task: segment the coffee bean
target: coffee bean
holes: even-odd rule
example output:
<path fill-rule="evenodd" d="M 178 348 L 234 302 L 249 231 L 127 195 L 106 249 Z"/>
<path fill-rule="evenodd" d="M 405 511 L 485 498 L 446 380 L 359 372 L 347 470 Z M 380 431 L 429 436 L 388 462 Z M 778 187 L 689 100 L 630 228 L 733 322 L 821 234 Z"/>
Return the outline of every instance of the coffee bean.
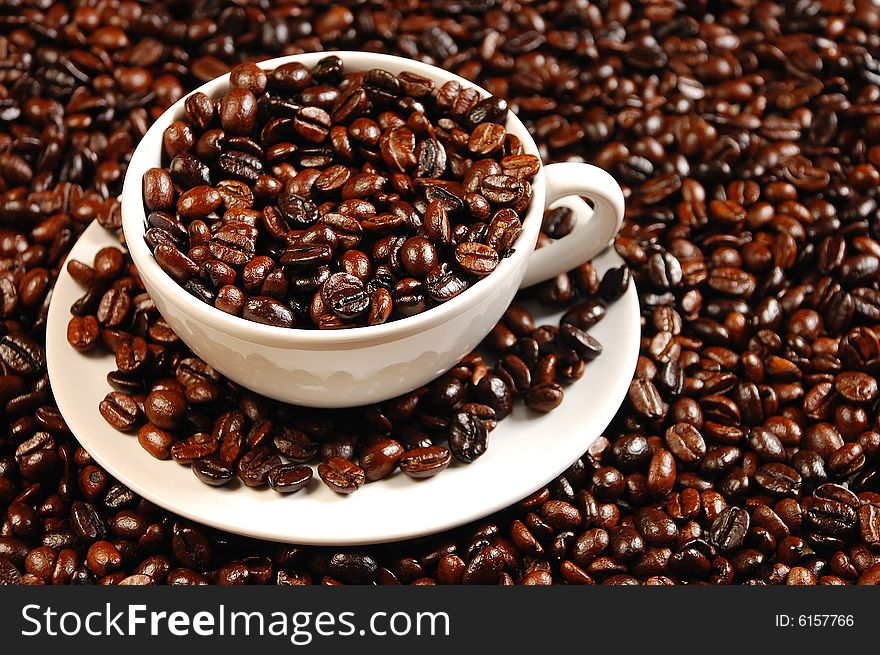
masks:
<path fill-rule="evenodd" d="M 149 394 L 144 402 L 144 412 L 148 420 L 158 427 L 167 430 L 173 430 L 178 426 L 184 417 L 186 410 L 186 401 L 181 393 L 163 389 L 154 391 Z"/>
<path fill-rule="evenodd" d="M 563 389 L 560 385 L 551 382 L 532 386 L 528 391 L 526 397 L 526 405 L 533 410 L 544 413 L 551 411 L 557 407 L 562 403 L 564 395 Z"/>
<path fill-rule="evenodd" d="M 140 417 L 140 411 L 137 404 L 130 395 L 120 392 L 110 392 L 101 402 L 99 406 L 100 413 L 109 424 L 116 429 L 124 432 L 133 429 Z"/>
<path fill-rule="evenodd" d="M 649 464 L 647 480 L 647 488 L 650 493 L 657 497 L 663 497 L 668 496 L 671 492 L 675 482 L 676 468 L 675 460 L 673 456 L 669 451 L 661 449 L 654 452 Z"/>
<path fill-rule="evenodd" d="M 487 375 L 480 380 L 476 386 L 476 397 L 478 401 L 491 407 L 495 412 L 498 419 L 503 419 L 511 413 L 512 409 L 512 398 L 510 390 L 502 378 L 495 375 Z"/>
<path fill-rule="evenodd" d="M 318 475 L 331 490 L 341 494 L 351 494 L 364 484 L 366 478 L 364 470 L 350 461 L 339 457 L 333 457 L 318 466 Z"/>
<path fill-rule="evenodd" d="M 204 218 L 219 208 L 222 203 L 222 197 L 216 189 L 207 185 L 200 185 L 192 188 L 183 193 L 177 201 L 176 210 L 179 217 L 184 220 L 200 218 Z"/>
<path fill-rule="evenodd" d="M 248 134 L 252 129 L 255 123 L 257 115 L 257 99 L 249 89 L 241 87 L 233 87 L 221 98 L 219 115 L 222 127 L 227 133 L 236 134 Z"/>
<path fill-rule="evenodd" d="M 751 519 L 745 509 L 734 506 L 723 509 L 712 523 L 710 531 L 710 542 L 722 551 L 730 551 L 739 549 L 744 542 L 748 533 Z"/>
<path fill-rule="evenodd" d="M 174 436 L 170 433 L 148 422 L 138 430 L 138 442 L 144 449 L 154 457 L 158 459 L 169 459 L 171 456 L 171 450 L 174 443 Z"/>
<path fill-rule="evenodd" d="M 404 454 L 404 448 L 399 442 L 393 439 L 381 439 L 362 450 L 358 463 L 363 470 L 367 481 L 375 481 L 387 476 L 396 468 L 398 461 Z"/>
<path fill-rule="evenodd" d="M 592 327 L 604 318 L 606 311 L 604 305 L 596 302 L 588 301 L 575 306 L 567 311 L 561 319 L 561 323 L 570 324 L 582 330 L 587 330 Z"/>
<path fill-rule="evenodd" d="M 85 317 L 73 316 L 68 324 L 67 331 L 67 335 L 68 343 L 79 351 L 86 351 L 91 349 L 98 343 L 100 336 L 100 328 L 95 317 L 90 315 Z"/>
<path fill-rule="evenodd" d="M 371 584 L 377 576 L 379 566 L 375 559 L 368 555 L 349 553 L 337 553 L 330 558 L 329 571 L 332 576 L 346 583 L 357 584 Z"/>
<path fill-rule="evenodd" d="M 299 490 L 305 487 L 311 480 L 313 476 L 312 468 L 308 466 L 296 464 L 279 465 L 268 472 L 268 484 L 274 490 L 281 493 L 291 493 Z"/>
<path fill-rule="evenodd" d="M 151 168 L 144 174 L 143 181 L 143 195 L 146 208 L 150 211 L 168 211 L 173 207 L 174 199 L 174 189 L 171 175 L 163 169 L 159 168 Z"/>
<path fill-rule="evenodd" d="M 873 401 L 878 396 L 878 387 L 876 379 L 867 374 L 856 372 L 843 372 L 836 377 L 835 382 L 835 389 L 842 397 L 851 402 L 856 403 L 864 403 Z"/>
<path fill-rule="evenodd" d="M 197 478 L 206 484 L 213 486 L 221 486 L 230 482 L 233 478 L 235 474 L 234 470 L 224 462 L 221 458 L 215 457 L 208 457 L 203 459 L 197 459 L 191 463 L 192 469 Z"/>
<path fill-rule="evenodd" d="M 96 576 L 103 576 L 108 574 L 119 568 L 123 565 L 122 555 L 113 543 L 106 541 L 97 541 L 89 547 L 86 559 L 87 566 Z"/>
<path fill-rule="evenodd" d="M 486 452 L 488 433 L 486 426 L 478 417 L 464 412 L 459 412 L 453 416 L 450 426 L 449 438 L 449 450 L 457 460 L 468 463 L 473 461 Z"/>
<path fill-rule="evenodd" d="M 841 486 L 835 484 L 828 483 L 818 486 L 811 497 L 813 501 L 806 513 L 807 522 L 820 533 L 834 537 L 844 535 L 856 528 L 858 521 L 859 500 L 852 492 Z"/>
<path fill-rule="evenodd" d="M 414 154 L 416 161 L 415 175 L 418 177 L 431 178 L 438 178 L 442 177 L 446 169 L 448 159 L 446 151 L 443 145 L 437 139 L 429 138 L 419 142 L 416 147 Z"/>
<path fill-rule="evenodd" d="M 755 474 L 755 480 L 758 485 L 769 493 L 780 496 L 796 496 L 799 492 L 802 480 L 801 476 L 795 470 L 788 466 L 780 463 L 763 464 Z"/>
<path fill-rule="evenodd" d="M 418 447 L 408 451 L 398 461 L 401 470 L 410 477 L 418 479 L 432 477 L 449 466 L 452 458 L 450 451 L 442 446 Z"/>
<path fill-rule="evenodd" d="M 625 293 L 629 286 L 631 275 L 629 268 L 625 266 L 609 269 L 602 277 L 598 290 L 600 297 L 607 302 L 612 302 L 618 299 Z"/>
<path fill-rule="evenodd" d="M 467 280 L 461 275 L 444 263 L 435 267 L 429 272 L 425 278 L 425 286 L 429 297 L 438 302 L 445 302 L 455 297 L 468 288 L 469 284 Z"/>
<path fill-rule="evenodd" d="M 184 566 L 202 570 L 207 568 L 213 555 L 213 549 L 210 541 L 199 529 L 192 527 L 183 527 L 174 533 L 171 544 L 174 556 Z"/>
<path fill-rule="evenodd" d="M 400 255 L 401 262 L 405 270 L 411 275 L 415 277 L 424 277 L 436 266 L 438 262 L 436 249 L 430 241 L 422 237 L 417 236 L 409 239 L 401 246 Z"/>
<path fill-rule="evenodd" d="M 602 347 L 600 343 L 580 328 L 570 323 L 562 323 L 560 328 L 559 335 L 561 342 L 572 348 L 580 359 L 584 361 L 591 361 L 600 355 L 602 351 Z"/>
<path fill-rule="evenodd" d="M 698 462 L 704 457 L 707 451 L 705 440 L 695 426 L 682 422 L 670 427 L 665 434 L 665 442 L 670 451 L 677 460 L 685 464 L 690 464 Z"/>
<path fill-rule="evenodd" d="M 657 418 L 663 416 L 666 411 L 659 393 L 656 388 L 650 380 L 636 379 L 630 385 L 628 397 L 633 407 L 637 413 L 647 418 Z"/>
<path fill-rule="evenodd" d="M 240 460 L 237 467 L 237 472 L 238 476 L 247 486 L 254 487 L 259 487 L 268 484 L 270 471 L 282 464 L 280 458 L 265 448 L 256 448 L 245 453 Z"/>
<path fill-rule="evenodd" d="M 199 270 L 198 264 L 172 244 L 166 242 L 164 243 L 159 243 L 153 251 L 154 256 L 160 267 L 176 281 L 181 284 L 185 283 L 198 274 Z"/>
<path fill-rule="evenodd" d="M 476 126 L 469 139 L 468 144 L 469 150 L 477 155 L 483 156 L 492 154 L 500 149 L 503 145 L 505 134 L 505 130 L 503 126 L 496 123 L 484 122 Z"/>
<path fill-rule="evenodd" d="M 279 327 L 294 327 L 296 319 L 291 309 L 281 303 L 273 298 L 263 296 L 259 296 L 247 300 L 244 304 L 242 312 L 243 317 L 252 321 L 268 325 Z"/>
<path fill-rule="evenodd" d="M 10 334 L 0 338 L 0 361 L 8 371 L 26 377 L 32 377 L 45 368 L 45 350 L 36 342 L 22 334 Z"/>
<path fill-rule="evenodd" d="M 880 543 L 880 506 L 868 503 L 861 506 L 859 510 L 859 524 L 861 532 L 861 537 L 864 542 L 870 546 L 875 547 Z"/>

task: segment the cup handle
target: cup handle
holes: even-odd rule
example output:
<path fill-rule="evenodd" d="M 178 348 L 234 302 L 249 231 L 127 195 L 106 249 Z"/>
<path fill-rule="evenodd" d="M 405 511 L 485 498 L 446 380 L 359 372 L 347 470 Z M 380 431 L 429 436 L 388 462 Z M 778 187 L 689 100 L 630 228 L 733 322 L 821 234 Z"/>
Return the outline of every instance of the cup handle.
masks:
<path fill-rule="evenodd" d="M 588 220 L 578 220 L 570 234 L 535 251 L 531 255 L 521 287 L 527 287 L 554 277 L 559 274 L 575 268 L 600 253 L 618 233 L 624 217 L 624 197 L 619 185 L 612 176 L 602 169 L 585 163 L 565 162 L 546 165 L 544 171 L 546 182 L 546 208 L 560 199 L 570 196 L 584 196 L 593 201 L 595 208 Z"/>

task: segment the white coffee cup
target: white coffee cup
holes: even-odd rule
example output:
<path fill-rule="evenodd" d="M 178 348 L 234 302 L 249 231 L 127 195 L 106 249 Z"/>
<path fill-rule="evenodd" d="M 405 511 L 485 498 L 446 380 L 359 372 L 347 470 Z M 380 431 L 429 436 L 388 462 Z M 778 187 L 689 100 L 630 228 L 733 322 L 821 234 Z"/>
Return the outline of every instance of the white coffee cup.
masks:
<path fill-rule="evenodd" d="M 178 335 L 201 358 L 231 380 L 255 392 L 288 403 L 318 407 L 348 407 L 383 401 L 414 389 L 441 375 L 477 346 L 499 320 L 519 288 L 540 282 L 573 268 L 600 253 L 617 233 L 624 217 L 624 197 L 618 184 L 606 171 L 585 163 L 560 163 L 543 165 L 532 182 L 533 197 L 512 255 L 501 260 L 496 270 L 451 300 L 417 315 L 376 326 L 331 330 L 281 328 L 256 323 L 226 313 L 193 297 L 159 267 L 145 242 L 146 216 L 142 195 L 142 179 L 147 169 L 161 165 L 162 135 L 170 123 L 184 116 L 184 97 L 162 114 L 139 142 L 128 167 L 121 197 L 122 222 L 126 243 L 145 286 L 163 317 Z M 395 56 L 361 52 L 324 52 L 280 57 L 257 64 L 267 71 L 294 61 L 310 67 L 331 54 L 341 57 L 348 72 L 382 68 L 396 74 L 407 70 L 431 79 L 439 86 L 450 80 L 475 88 L 485 98 L 489 92 L 456 75 L 430 65 Z M 590 198 L 595 208 L 590 219 L 579 221 L 569 235 L 535 251 L 545 209 L 567 195 Z M 536 144 L 521 121 L 510 111 L 505 129 L 521 141 L 526 152 L 540 157 Z M 228 73 L 196 89 L 213 98 L 221 96 L 229 87 Z"/>

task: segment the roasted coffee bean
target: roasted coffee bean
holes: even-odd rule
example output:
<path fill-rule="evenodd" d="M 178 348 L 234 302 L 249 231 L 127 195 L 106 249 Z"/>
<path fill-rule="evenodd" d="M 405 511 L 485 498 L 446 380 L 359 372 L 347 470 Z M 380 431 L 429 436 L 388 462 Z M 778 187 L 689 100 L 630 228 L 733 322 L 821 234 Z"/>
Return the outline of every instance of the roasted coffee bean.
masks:
<path fill-rule="evenodd" d="M 87 543 L 90 543 L 107 538 L 108 533 L 108 526 L 96 507 L 89 503 L 79 501 L 75 501 L 71 508 L 71 519 L 72 527 L 78 538 Z"/>
<path fill-rule="evenodd" d="M 227 484 L 234 478 L 235 474 L 233 468 L 228 465 L 219 457 L 210 457 L 202 459 L 198 459 L 192 462 L 192 469 L 197 478 L 203 482 L 211 486 L 221 486 Z"/>
<path fill-rule="evenodd" d="M 646 484 L 648 492 L 657 497 L 665 497 L 670 494 L 675 483 L 676 469 L 675 459 L 669 451 L 663 449 L 659 449 L 654 452 L 649 464 Z"/>
<path fill-rule="evenodd" d="M 371 300 L 370 296 L 359 282 L 355 285 L 343 285 L 336 288 L 328 294 L 327 301 L 328 308 L 339 318 L 345 320 L 352 320 L 365 312 L 369 309 Z M 330 280 L 323 286 L 326 288 Z"/>
<path fill-rule="evenodd" d="M 404 455 L 404 448 L 399 442 L 393 439 L 379 439 L 369 446 L 363 449 L 360 455 L 358 463 L 363 470 L 367 481 L 376 481 L 389 475 L 396 467 L 399 460 Z"/>
<path fill-rule="evenodd" d="M 625 293 L 629 286 L 631 275 L 629 268 L 625 266 L 621 266 L 613 269 L 609 269 L 603 276 L 598 289 L 598 292 L 602 299 L 608 302 L 612 302 L 618 299 Z"/>
<path fill-rule="evenodd" d="M 208 457 L 217 452 L 219 447 L 218 439 L 212 435 L 202 432 L 198 432 L 187 437 L 181 440 L 175 441 L 171 448 L 171 456 L 177 463 L 188 465 L 196 460 Z"/>
<path fill-rule="evenodd" d="M 167 242 L 162 242 L 157 245 L 153 251 L 154 257 L 161 268 L 179 284 L 184 284 L 200 273 L 198 264 L 172 244 Z"/>
<path fill-rule="evenodd" d="M 836 377 L 835 382 L 835 389 L 840 396 L 850 402 L 857 403 L 865 403 L 870 402 L 877 398 L 878 392 L 878 387 L 876 379 L 869 375 L 857 372 L 843 372 Z"/>
<path fill-rule="evenodd" d="M 657 418 L 663 416 L 666 411 L 659 393 L 656 388 L 650 380 L 640 379 L 636 379 L 630 384 L 628 397 L 635 411 L 640 415 L 646 418 Z"/>
<path fill-rule="evenodd" d="M 174 557 L 183 565 L 198 570 L 205 570 L 210 563 L 213 555 L 213 550 L 211 542 L 200 530 L 194 527 L 183 527 L 174 532 L 171 544 Z"/>
<path fill-rule="evenodd" d="M 563 322 L 560 327 L 559 335 L 561 342 L 570 347 L 576 352 L 578 357 L 584 361 L 591 361 L 600 355 L 602 351 L 602 347 L 600 343 L 580 328 L 570 323 Z"/>
<path fill-rule="evenodd" d="M 140 410 L 137 404 L 130 395 L 120 392 L 110 392 L 101 402 L 99 406 L 100 413 L 109 424 L 116 429 L 123 432 L 131 430 L 135 427 L 140 416 Z"/>
<path fill-rule="evenodd" d="M 418 447 L 408 451 L 399 459 L 398 463 L 402 471 L 410 477 L 418 479 L 432 477 L 449 466 L 452 458 L 450 451 L 442 446 Z"/>
<path fill-rule="evenodd" d="M 318 466 L 318 475 L 331 490 L 341 494 L 349 494 L 358 490 L 365 482 L 365 471 L 350 461 L 340 457 L 333 457 Z"/>
<path fill-rule="evenodd" d="M 174 435 L 148 422 L 138 430 L 138 442 L 144 449 L 154 457 L 158 459 L 169 459 L 171 456 L 171 450 L 174 443 Z"/>
<path fill-rule="evenodd" d="M 690 424 L 681 422 L 673 425 L 665 432 L 665 442 L 669 450 L 678 461 L 684 464 L 692 464 L 698 462 L 706 455 L 707 449 L 705 441 L 698 429 Z"/>
<path fill-rule="evenodd" d="M 588 301 L 575 306 L 562 315 L 561 324 L 569 324 L 581 330 L 587 330 L 595 325 L 605 317 L 606 309 L 602 304 L 592 301 Z"/>
<path fill-rule="evenodd" d="M 469 463 L 475 460 L 485 453 L 487 446 L 488 432 L 485 424 L 477 417 L 469 413 L 459 412 L 453 416 L 450 425 L 449 438 L 449 450 L 456 459 L 463 462 Z"/>
<path fill-rule="evenodd" d="M 531 409 L 543 413 L 550 412 L 561 404 L 564 396 L 564 392 L 561 386 L 555 383 L 551 382 L 549 383 L 538 384 L 529 388 L 526 395 L 526 405 Z"/>
<path fill-rule="evenodd" d="M 0 339 L 0 361 L 8 372 L 27 377 L 36 375 L 45 368 L 45 350 L 36 342 L 22 334 L 9 334 Z"/>
<path fill-rule="evenodd" d="M 273 444 L 275 448 L 280 454 L 297 462 L 306 462 L 315 457 L 319 451 L 320 447 L 319 443 L 310 437 L 305 431 L 291 428 L 283 428 L 273 439 Z"/>
<path fill-rule="evenodd" d="M 295 316 L 292 310 L 274 298 L 263 296 L 259 296 L 247 300 L 244 304 L 242 312 L 242 316 L 247 319 L 256 322 L 278 327 L 293 327 L 296 321 Z"/>
<path fill-rule="evenodd" d="M 432 243 L 427 238 L 415 236 L 409 239 L 402 244 L 400 251 L 400 260 L 403 267 L 409 275 L 422 278 L 426 276 L 438 263 L 437 251 Z"/>
<path fill-rule="evenodd" d="M 89 547 L 86 557 L 86 563 L 91 572 L 98 576 L 102 577 L 114 571 L 123 565 L 122 555 L 114 544 L 108 541 L 97 541 Z"/>
<path fill-rule="evenodd" d="M 435 267 L 429 272 L 425 278 L 425 287 L 429 297 L 438 302 L 445 302 L 455 297 L 467 289 L 469 285 L 468 281 L 460 274 L 444 263 Z"/>
<path fill-rule="evenodd" d="M 364 554 L 348 553 L 336 553 L 331 558 L 329 564 L 329 573 L 335 578 L 345 583 L 356 584 L 369 584 L 373 582 L 378 574 L 379 565 L 373 557 Z"/>
<path fill-rule="evenodd" d="M 144 174 L 143 181 L 143 193 L 144 203 L 148 211 L 167 211 L 173 208 L 174 200 L 174 188 L 171 176 L 166 170 L 159 168 L 151 168 Z"/>
<path fill-rule="evenodd" d="M 144 412 L 148 420 L 158 427 L 167 430 L 172 430 L 179 426 L 184 417 L 186 410 L 186 401 L 182 393 L 164 389 L 152 391 L 144 401 Z"/>
<path fill-rule="evenodd" d="M 219 208 L 222 202 L 222 197 L 217 190 L 210 186 L 206 185 L 199 185 L 188 190 L 182 194 L 177 201 L 176 206 L 176 210 L 179 217 L 184 220 L 188 220 L 202 218 L 206 217 Z"/>
<path fill-rule="evenodd" d="M 71 346 L 80 351 L 86 351 L 91 349 L 99 342 L 100 336 L 100 327 L 95 317 L 90 315 L 82 317 L 73 316 L 68 324 L 67 331 L 67 339 Z"/>
<path fill-rule="evenodd" d="M 748 534 L 750 523 L 750 518 L 748 513 L 740 507 L 730 506 L 721 511 L 712 523 L 709 535 L 711 543 L 722 551 L 731 551 L 739 549 L 743 544 Z"/>
<path fill-rule="evenodd" d="M 280 458 L 265 448 L 255 448 L 245 453 L 237 464 L 237 473 L 242 482 L 248 486 L 253 487 L 259 487 L 268 484 L 269 480 L 269 475 L 272 470 L 282 464 Z"/>
<path fill-rule="evenodd" d="M 835 484 L 827 483 L 817 487 L 812 496 L 812 502 L 806 513 L 807 523 L 821 534 L 836 537 L 847 534 L 856 528 L 858 521 L 859 501 L 855 494 L 843 487 Z"/>
<path fill-rule="evenodd" d="M 795 497 L 799 493 L 802 480 L 801 476 L 792 468 L 786 465 L 779 463 L 763 464 L 754 475 L 756 483 L 763 489 L 774 495 Z"/>
<path fill-rule="evenodd" d="M 498 419 L 503 419 L 511 413 L 513 404 L 512 396 L 509 388 L 502 378 L 491 374 L 484 377 L 477 383 L 475 391 L 477 400 L 482 403 L 487 405 L 494 410 Z"/>
<path fill-rule="evenodd" d="M 880 506 L 870 503 L 863 504 L 859 510 L 859 523 L 862 540 L 868 545 L 875 548 L 880 544 Z"/>
<path fill-rule="evenodd" d="M 291 493 L 297 491 L 306 487 L 313 477 L 313 472 L 311 467 L 298 464 L 287 464 L 278 466 L 270 470 L 268 474 L 268 484 L 274 490 L 281 493 Z"/>
<path fill-rule="evenodd" d="M 240 87 L 234 87 L 224 94 L 220 102 L 219 116 L 222 127 L 228 134 L 247 134 L 253 129 L 257 116 L 257 99 L 249 89 Z"/>

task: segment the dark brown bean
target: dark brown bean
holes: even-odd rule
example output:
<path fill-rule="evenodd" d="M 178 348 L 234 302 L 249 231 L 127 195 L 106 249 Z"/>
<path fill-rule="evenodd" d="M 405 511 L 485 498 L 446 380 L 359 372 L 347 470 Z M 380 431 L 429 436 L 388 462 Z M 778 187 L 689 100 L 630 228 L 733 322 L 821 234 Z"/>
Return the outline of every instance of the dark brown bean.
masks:
<path fill-rule="evenodd" d="M 318 466 L 318 473 L 324 483 L 334 491 L 341 494 L 350 494 L 360 488 L 365 482 L 365 474 L 364 470 L 350 461 L 339 457 L 333 457 Z"/>
<path fill-rule="evenodd" d="M 274 490 L 281 493 L 291 493 L 297 491 L 306 487 L 313 477 L 313 472 L 311 467 L 298 464 L 288 464 L 275 467 L 268 472 L 268 484 Z"/>
<path fill-rule="evenodd" d="M 416 448 L 405 453 L 398 462 L 402 471 L 410 477 L 419 479 L 433 476 L 448 467 L 452 458 L 450 451 L 440 446 Z"/>

